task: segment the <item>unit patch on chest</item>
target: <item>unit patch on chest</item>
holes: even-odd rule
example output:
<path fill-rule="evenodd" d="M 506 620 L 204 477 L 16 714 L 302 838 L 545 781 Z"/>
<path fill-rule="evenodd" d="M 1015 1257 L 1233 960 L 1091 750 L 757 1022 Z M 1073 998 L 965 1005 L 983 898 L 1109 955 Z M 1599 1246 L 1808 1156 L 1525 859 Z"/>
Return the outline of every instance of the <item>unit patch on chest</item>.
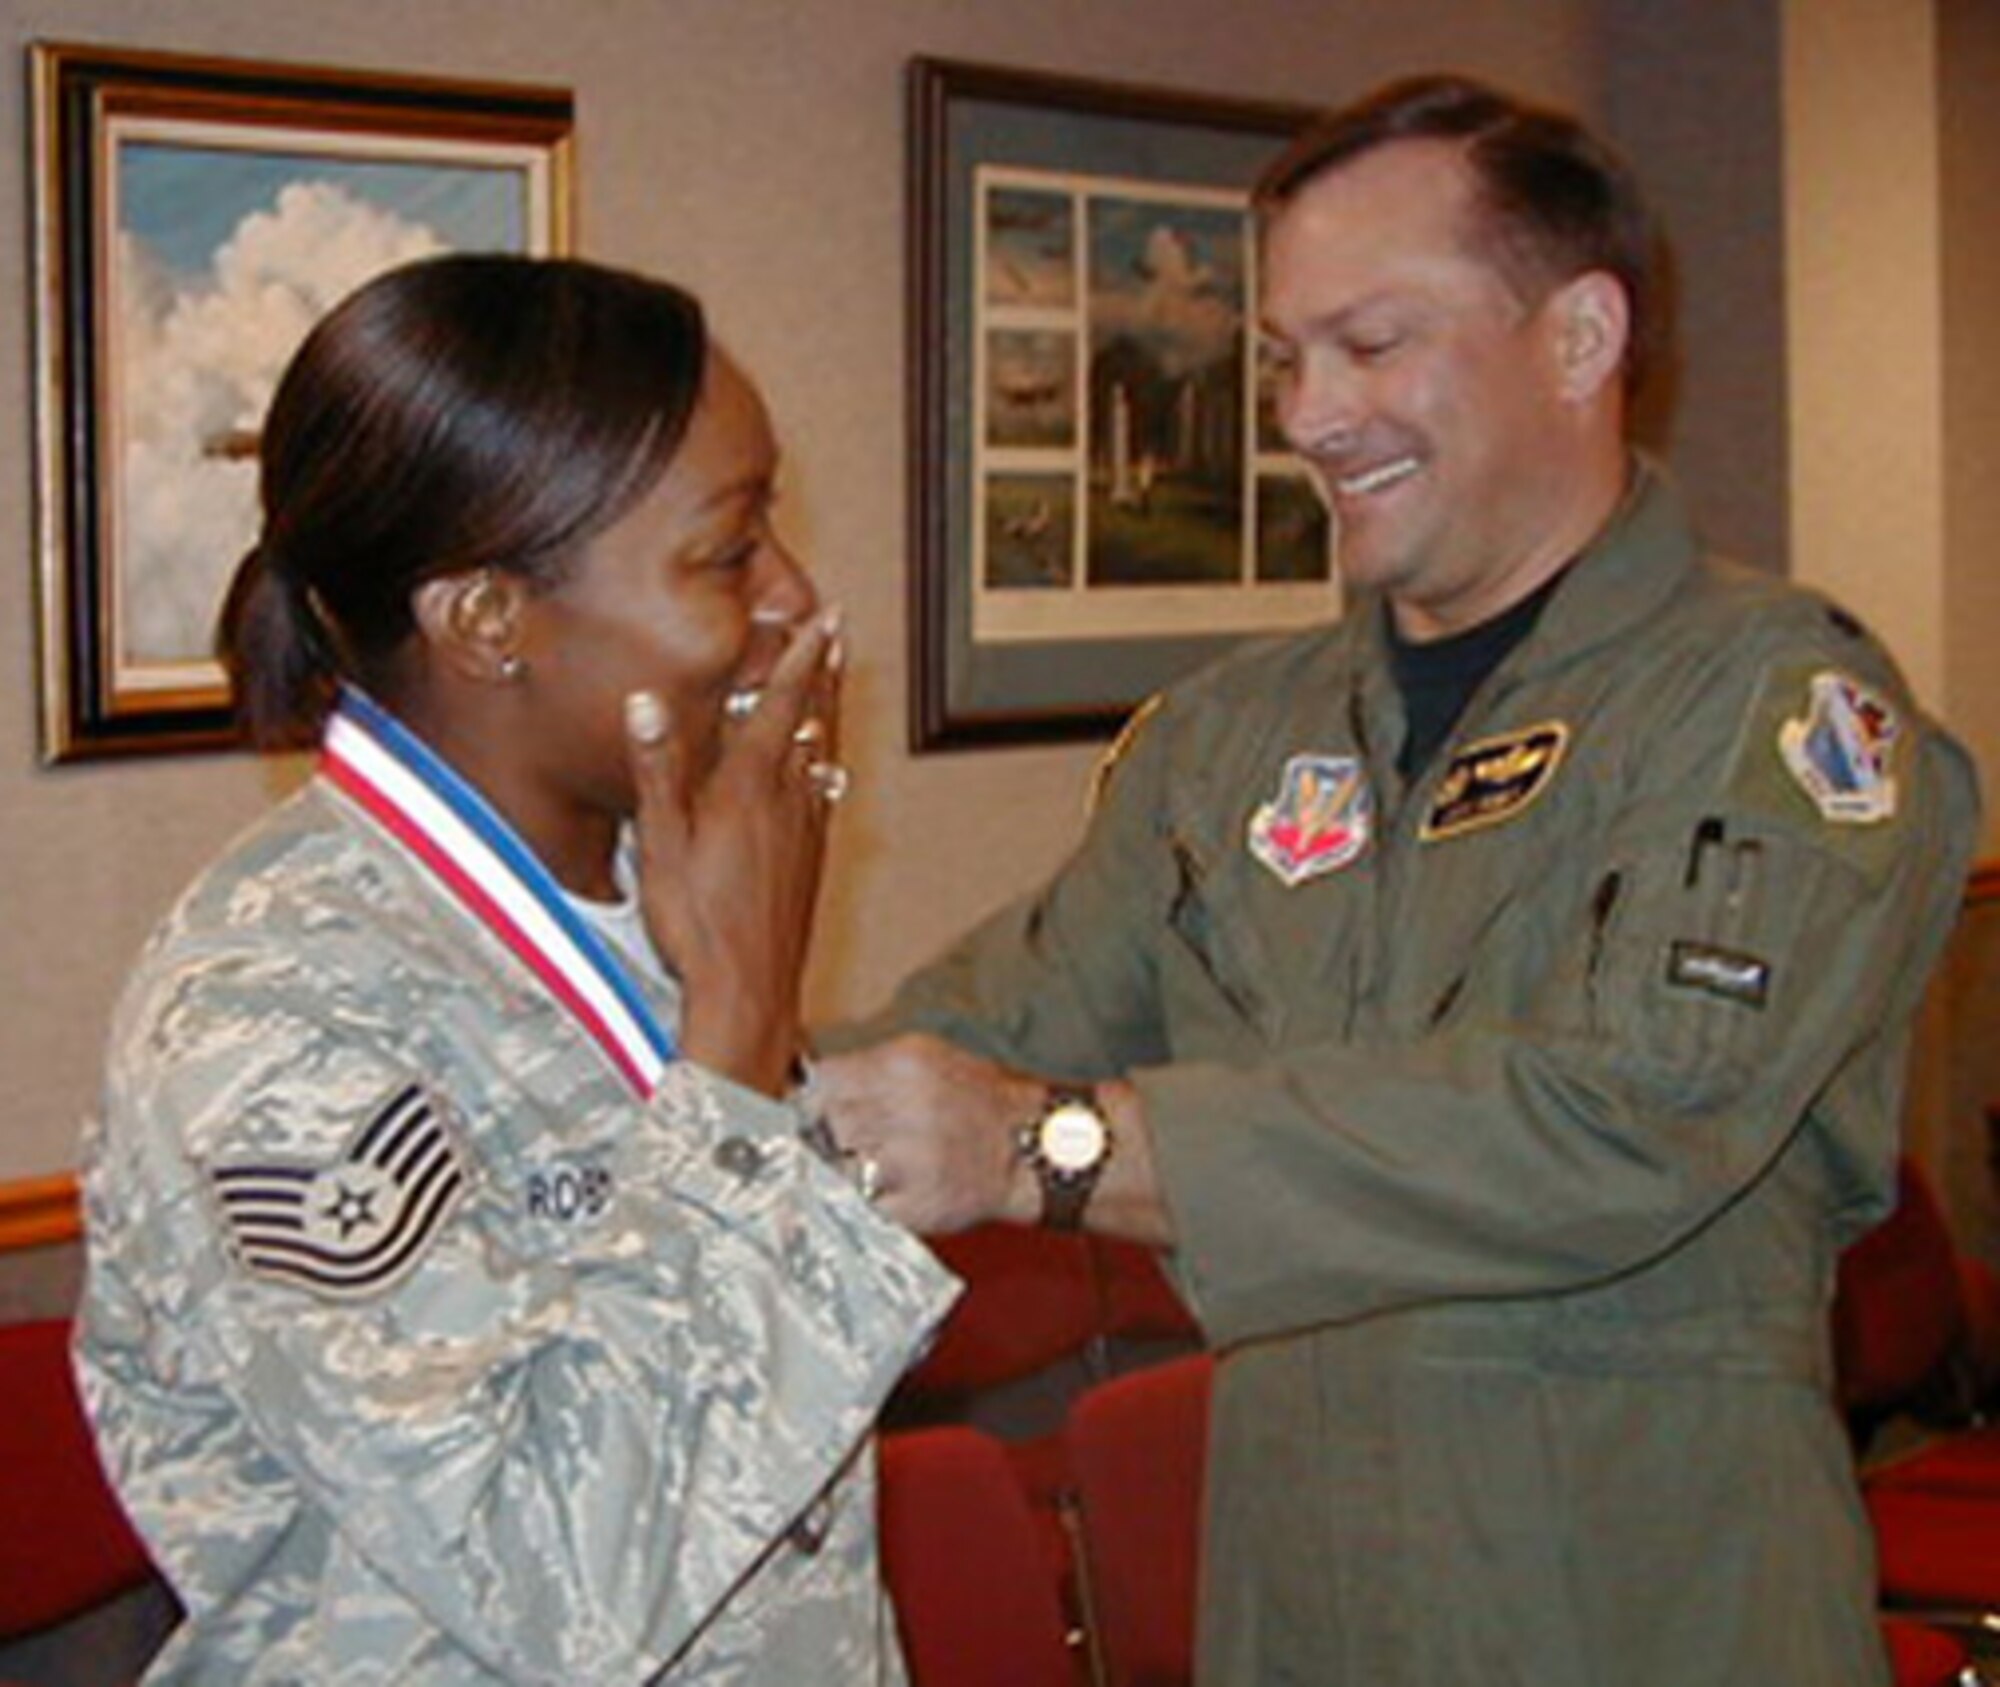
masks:
<path fill-rule="evenodd" d="M 1286 759 L 1275 798 L 1259 806 L 1249 821 L 1247 843 L 1253 856 L 1289 888 L 1352 863 L 1366 848 L 1372 825 L 1372 800 L 1360 759 L 1350 755 L 1297 754 Z"/>
<path fill-rule="evenodd" d="M 1424 842 L 1439 841 L 1514 818 L 1532 804 L 1547 788 L 1561 765 L 1571 734 L 1563 722 L 1546 722 L 1473 742 L 1454 756 L 1444 772 L 1419 835 Z"/>

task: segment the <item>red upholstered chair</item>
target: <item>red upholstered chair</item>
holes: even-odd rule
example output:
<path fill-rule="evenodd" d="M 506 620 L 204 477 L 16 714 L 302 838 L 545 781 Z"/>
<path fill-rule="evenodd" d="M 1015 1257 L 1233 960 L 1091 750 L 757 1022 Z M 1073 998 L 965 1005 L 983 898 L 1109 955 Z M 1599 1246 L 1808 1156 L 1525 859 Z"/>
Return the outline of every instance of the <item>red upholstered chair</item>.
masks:
<path fill-rule="evenodd" d="M 1061 1235 L 1019 1226 L 991 1224 L 931 1240 L 932 1249 L 967 1285 L 932 1350 L 903 1383 L 903 1394 L 914 1397 L 959 1398 L 1029 1375 L 1087 1347 L 1099 1328 L 1099 1306 L 1089 1242 L 1082 1235 Z"/>
<path fill-rule="evenodd" d="M 1143 1341 L 1199 1342 L 1200 1329 L 1165 1272 L 1157 1252 L 1140 1244 L 1093 1237 L 1091 1246 L 1101 1305 L 1101 1317 L 1106 1337 Z"/>
<path fill-rule="evenodd" d="M 1212 1360 L 1196 1354 L 1129 1373 L 1091 1388 L 1072 1405 L 1065 1434 L 1078 1487 L 1083 1542 L 1106 1687 L 1178 1687 L 1192 1679 L 1202 1501 Z"/>
<path fill-rule="evenodd" d="M 1882 1621 L 1883 1634 L 1892 1667 L 1894 1687 L 1950 1687 L 1973 1680 L 1967 1673 L 1970 1660 L 1965 1648 L 1951 1636 L 1908 1619 L 1891 1617 Z"/>
<path fill-rule="evenodd" d="M 931 1353 L 906 1378 L 889 1405 L 884 1422 L 894 1431 L 966 1422 L 998 1436 L 1024 1490 L 1073 1627 L 1090 1627 L 1089 1595 L 1075 1566 L 1075 1481 L 1061 1429 L 1072 1398 L 1113 1371 L 1184 1350 L 1198 1341 L 1197 1329 L 1152 1251 L 1136 1245 L 995 1223 L 931 1241 L 935 1251 L 967 1284 Z"/>
<path fill-rule="evenodd" d="M 81 1614 L 149 1579 L 150 1561 L 105 1480 L 74 1383 L 69 1360 L 70 1321 L 55 1319 L 0 1326 L 0 1641 L 16 1638 Z"/>
<path fill-rule="evenodd" d="M 1834 1317 L 1835 1347 L 1841 1399 L 1865 1441 L 1867 1428 L 1913 1406 L 1920 1410 L 1953 1396 L 1952 1367 L 1967 1333 L 1961 1265 L 1941 1212 L 1919 1168 L 1906 1159 L 1899 1169 L 1899 1202 L 1894 1214 L 1842 1257 Z M 1914 1451 L 1864 1472 L 1863 1487 L 1876 1538 L 1880 1584 L 1885 1605 L 1949 1626 L 1975 1629 L 2000 1613 L 2000 1438 L 1991 1427 L 1947 1429 Z"/>
<path fill-rule="evenodd" d="M 992 1436 L 961 1425 L 888 1434 L 881 1439 L 881 1554 L 914 1687 L 1081 1687 L 1080 1657 L 1071 1650 L 1055 1579 L 1025 1493 L 1001 1444 Z"/>
<path fill-rule="evenodd" d="M 1065 1511 L 1070 1481 L 1059 1435 L 1060 1407 L 1043 1398 L 1075 1383 L 1037 1391 L 1036 1381 L 1067 1362 L 1081 1376 L 1093 1361 L 1099 1328 L 1099 1299 L 1088 1238 L 1002 1224 L 991 1224 L 930 1240 L 931 1247 L 966 1284 L 934 1347 L 901 1383 L 884 1416 L 892 1430 L 970 1421 L 999 1435 L 1017 1476 L 1027 1493 L 1046 1557 L 1079 1616 Z M 1010 1390 L 1029 1393 L 1026 1402 L 1011 1399 Z"/>
<path fill-rule="evenodd" d="M 1868 1478 L 1871 1488 L 1933 1491 L 1984 1496 L 2000 1501 L 2000 1423 L 1978 1416 L 1977 1362 L 1964 1399 L 1974 1405 L 1965 1424 L 1952 1428 L 1873 1468 Z M 1956 1275 L 1961 1304 L 1965 1307 L 1964 1332 L 1976 1346 L 1981 1339 L 1976 1329 L 1994 1315 L 1994 1309 L 1983 1302 L 1994 1292 L 1992 1275 L 1978 1260 L 1959 1256 Z"/>

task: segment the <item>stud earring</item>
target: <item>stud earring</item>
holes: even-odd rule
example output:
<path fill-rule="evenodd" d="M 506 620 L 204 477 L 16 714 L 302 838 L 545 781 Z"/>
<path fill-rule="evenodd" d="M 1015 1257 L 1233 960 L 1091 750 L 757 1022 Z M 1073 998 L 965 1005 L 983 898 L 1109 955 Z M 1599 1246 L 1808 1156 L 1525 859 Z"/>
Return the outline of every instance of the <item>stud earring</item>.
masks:
<path fill-rule="evenodd" d="M 506 652 L 500 659 L 498 665 L 498 675 L 502 682 L 511 684 L 517 682 L 525 672 L 525 663 L 519 655 L 513 652 Z"/>

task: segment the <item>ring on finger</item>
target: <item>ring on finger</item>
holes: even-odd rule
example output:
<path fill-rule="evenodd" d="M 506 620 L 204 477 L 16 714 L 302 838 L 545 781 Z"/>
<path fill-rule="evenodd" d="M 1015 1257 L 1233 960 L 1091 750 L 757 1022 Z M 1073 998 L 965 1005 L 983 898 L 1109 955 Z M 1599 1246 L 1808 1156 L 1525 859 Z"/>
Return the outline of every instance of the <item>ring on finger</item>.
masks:
<path fill-rule="evenodd" d="M 815 794 L 829 805 L 839 804 L 847 794 L 852 782 L 849 770 L 842 763 L 816 759 L 806 765 L 805 774 Z"/>
<path fill-rule="evenodd" d="M 883 1169 L 879 1160 L 870 1154 L 862 1153 L 856 1156 L 854 1170 L 855 1186 L 864 1200 L 870 1203 L 875 1202 L 883 1192 Z"/>

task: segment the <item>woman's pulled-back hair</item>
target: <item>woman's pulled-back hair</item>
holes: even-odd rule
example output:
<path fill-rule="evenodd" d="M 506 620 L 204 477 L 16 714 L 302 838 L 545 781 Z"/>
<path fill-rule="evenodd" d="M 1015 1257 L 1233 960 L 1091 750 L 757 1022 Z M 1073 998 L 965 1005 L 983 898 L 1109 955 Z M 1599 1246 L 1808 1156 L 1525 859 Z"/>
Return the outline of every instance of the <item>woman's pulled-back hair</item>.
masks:
<path fill-rule="evenodd" d="M 239 566 L 221 613 L 217 649 L 234 683 L 238 714 L 256 744 L 293 747 L 314 741 L 343 677 L 387 694 L 393 661 L 415 630 L 412 594 L 427 579 L 483 565 L 547 588 L 562 578 L 583 542 L 615 522 L 657 482 L 680 443 L 698 399 L 707 355 L 700 305 L 675 286 L 579 261 L 455 254 L 388 271 L 351 294 L 309 333 L 280 381 L 261 434 L 261 536 Z"/>

